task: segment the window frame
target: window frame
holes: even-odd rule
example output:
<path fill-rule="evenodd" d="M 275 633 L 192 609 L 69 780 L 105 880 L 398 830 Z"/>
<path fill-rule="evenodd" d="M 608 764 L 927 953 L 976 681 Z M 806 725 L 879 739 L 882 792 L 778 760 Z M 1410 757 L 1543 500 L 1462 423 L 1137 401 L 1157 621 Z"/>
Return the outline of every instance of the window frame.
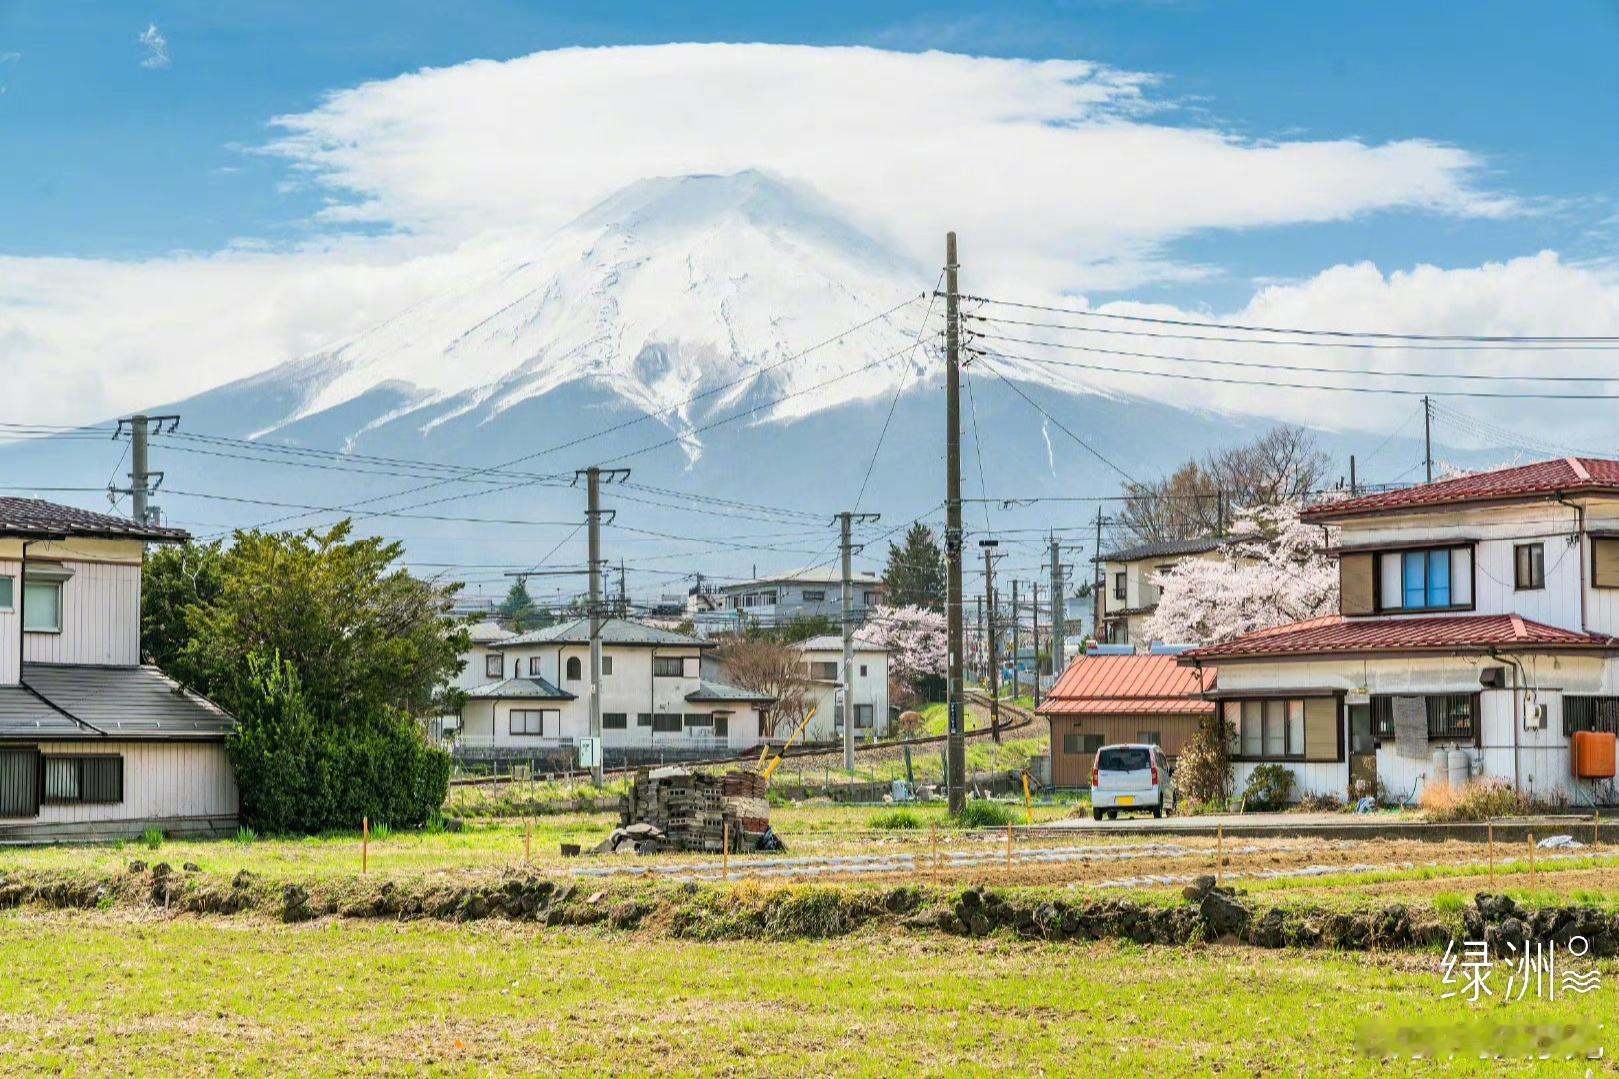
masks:
<path fill-rule="evenodd" d="M 126 790 L 124 758 L 122 754 L 99 753 L 95 754 L 40 754 L 40 787 L 39 800 L 41 805 L 115 805 L 124 803 Z M 116 797 L 86 797 L 86 761 L 116 763 Z M 75 793 L 71 796 L 49 795 L 50 772 L 53 764 L 57 765 L 70 764 L 73 768 Z"/>
<path fill-rule="evenodd" d="M 582 681 L 583 677 L 583 665 L 581 657 L 571 656 L 566 659 L 564 666 L 564 680 L 572 682 Z"/>
<path fill-rule="evenodd" d="M 1378 615 L 1425 614 L 1472 611 L 1476 609 L 1478 562 L 1476 543 L 1470 540 L 1461 542 L 1416 544 L 1373 551 L 1373 583 L 1374 613 Z M 1468 602 L 1439 605 L 1409 606 L 1405 604 L 1407 585 L 1406 557 L 1419 554 L 1424 556 L 1424 592 L 1429 590 L 1427 564 L 1434 554 L 1443 551 L 1451 555 L 1447 567 L 1447 587 L 1454 597 L 1458 577 L 1454 563 L 1454 552 L 1462 550 L 1469 552 L 1469 563 L 1467 576 Z M 1390 606 L 1384 588 L 1384 560 L 1390 557 L 1400 558 L 1399 569 L 1400 590 L 1398 606 Z"/>
<path fill-rule="evenodd" d="M 1114 573 L 1113 598 L 1121 602 L 1128 602 L 1128 570 Z"/>
<path fill-rule="evenodd" d="M 0 576 L 0 587 L 4 588 L 3 596 L 0 596 L 0 612 L 14 612 L 16 599 L 15 590 L 15 580 L 13 576 L 6 574 Z"/>
<path fill-rule="evenodd" d="M 661 733 L 668 734 L 680 733 L 684 728 L 683 713 L 653 713 L 652 731 L 654 735 Z"/>
<path fill-rule="evenodd" d="M 23 607 L 21 631 L 25 633 L 58 634 L 63 632 L 63 580 L 28 580 L 25 575 L 22 587 L 22 603 Z M 30 626 L 27 621 L 36 608 L 33 604 L 28 603 L 28 591 L 32 588 L 54 589 L 55 593 L 55 623 L 53 627 Z"/>
<path fill-rule="evenodd" d="M 1608 579 L 1600 576 L 1602 566 L 1599 560 L 1599 549 L 1608 544 L 1619 545 L 1619 535 L 1611 534 L 1593 534 L 1591 536 L 1590 573 L 1591 587 L 1605 589 L 1619 588 L 1619 577 Z"/>
<path fill-rule="evenodd" d="M 528 675 L 531 679 L 543 676 L 543 658 L 538 655 L 528 657 Z"/>
<path fill-rule="evenodd" d="M 555 717 L 559 737 L 560 733 L 560 709 L 513 708 L 508 710 L 508 735 L 512 737 L 546 737 L 545 728 L 548 717 Z M 530 717 L 538 717 L 538 730 L 531 731 L 526 729 Z M 523 730 L 515 729 L 519 715 L 523 718 Z"/>
<path fill-rule="evenodd" d="M 602 730 L 628 730 L 628 713 L 614 712 L 603 712 L 602 717 Z"/>
<path fill-rule="evenodd" d="M 1533 541 L 1514 544 L 1513 550 L 1514 572 L 1514 591 L 1542 591 L 1546 589 L 1544 551 L 1544 541 Z M 1525 567 L 1519 560 L 1524 555 L 1529 555 L 1530 583 L 1525 583 L 1523 571 Z"/>
<path fill-rule="evenodd" d="M 1221 716 L 1229 718 L 1225 710 L 1228 705 L 1236 705 L 1239 718 L 1233 725 L 1233 742 L 1230 747 L 1230 758 L 1233 762 L 1254 763 L 1335 763 L 1345 760 L 1344 731 L 1345 715 L 1342 693 L 1279 693 L 1226 697 L 1220 699 Z M 1309 756 L 1308 702 L 1316 700 L 1329 701 L 1333 709 L 1335 735 L 1334 756 Z M 1245 705 L 1258 705 L 1260 724 L 1258 754 L 1243 752 L 1243 725 L 1241 718 Z M 1266 705 L 1278 705 L 1283 751 L 1281 755 L 1267 753 L 1266 722 L 1269 710 Z M 1295 705 L 1297 709 L 1298 740 L 1300 744 L 1296 753 L 1292 748 Z"/>
<path fill-rule="evenodd" d="M 485 678 L 504 679 L 504 656 L 499 653 L 494 653 L 485 656 Z"/>
<path fill-rule="evenodd" d="M 652 674 L 654 678 L 667 677 L 684 677 L 684 661 L 685 657 L 677 655 L 653 655 L 652 660 Z M 670 664 L 674 665 L 674 670 L 668 669 Z"/>
<path fill-rule="evenodd" d="M 802 601 L 808 603 L 826 603 L 826 589 L 818 590 L 803 590 L 801 593 Z"/>
<path fill-rule="evenodd" d="M 1619 733 L 1619 695 L 1565 694 L 1561 698 L 1562 724 L 1564 738 L 1568 738 L 1581 731 L 1594 731 Z"/>
<path fill-rule="evenodd" d="M 1447 742 L 1470 743 L 1476 746 L 1481 744 L 1481 693 L 1450 693 L 1372 694 L 1368 702 L 1371 710 L 1371 733 L 1375 743 L 1392 742 L 1395 737 L 1392 713 L 1392 700 L 1400 696 L 1414 696 L 1423 698 L 1427 717 L 1429 742 Z M 1471 700 L 1470 731 L 1464 734 L 1456 733 L 1455 726 L 1447 726 L 1436 731 L 1436 701 L 1463 699 Z"/>

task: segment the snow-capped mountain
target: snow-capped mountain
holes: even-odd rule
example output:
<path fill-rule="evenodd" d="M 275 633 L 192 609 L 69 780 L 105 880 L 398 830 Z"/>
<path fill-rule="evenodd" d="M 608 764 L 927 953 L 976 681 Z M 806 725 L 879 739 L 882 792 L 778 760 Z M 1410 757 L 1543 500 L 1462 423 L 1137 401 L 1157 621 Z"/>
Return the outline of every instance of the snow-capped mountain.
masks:
<path fill-rule="evenodd" d="M 632 407 L 662 415 L 677 429 L 744 402 L 777 402 L 759 411 L 756 421 L 783 420 L 892 392 L 896 381 L 926 373 L 927 352 L 915 347 L 933 278 L 849 226 L 812 191 L 754 170 L 742 173 L 649 179 L 624 189 L 550 236 L 511 234 L 484 241 L 458 254 L 466 266 L 456 286 L 333 346 L 251 380 L 261 388 L 281 383 L 296 406 L 252 434 L 269 438 L 292 423 L 337 409 L 384 389 L 398 399 L 352 434 L 389 422 L 414 425 L 424 434 L 462 417 L 484 421 L 575 382 L 605 388 Z M 835 332 L 867 324 L 803 362 L 781 362 Z"/>

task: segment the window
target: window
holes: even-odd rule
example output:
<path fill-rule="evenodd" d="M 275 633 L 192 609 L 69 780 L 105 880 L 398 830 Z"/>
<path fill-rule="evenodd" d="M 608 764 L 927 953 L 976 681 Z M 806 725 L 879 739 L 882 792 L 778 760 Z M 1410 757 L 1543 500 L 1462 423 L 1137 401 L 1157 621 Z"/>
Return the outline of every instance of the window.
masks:
<path fill-rule="evenodd" d="M 612 657 L 604 655 L 601 661 L 601 672 L 604 677 L 612 675 L 613 671 L 613 666 Z"/>
<path fill-rule="evenodd" d="M 603 713 L 602 718 L 602 730 L 627 730 L 627 713 Z"/>
<path fill-rule="evenodd" d="M 687 729 L 698 728 L 711 728 L 713 725 L 713 719 L 711 714 L 692 713 L 684 716 L 685 725 Z"/>
<path fill-rule="evenodd" d="M 1102 735 L 1096 734 L 1064 733 L 1063 737 L 1062 750 L 1065 754 L 1080 754 L 1091 755 L 1096 753 L 1104 744 Z"/>
<path fill-rule="evenodd" d="M 868 666 L 862 663 L 859 667 L 859 675 L 863 678 L 868 676 Z"/>
<path fill-rule="evenodd" d="M 1127 573 L 1122 571 L 1115 574 L 1114 579 L 1114 587 L 1113 592 L 1115 600 L 1124 601 L 1127 599 Z"/>
<path fill-rule="evenodd" d="M 856 729 L 871 729 L 874 725 L 874 706 L 869 704 L 855 704 L 854 709 L 854 724 Z"/>
<path fill-rule="evenodd" d="M 1118 772 L 1145 771 L 1151 768 L 1152 764 L 1150 751 L 1143 748 L 1114 747 L 1102 750 L 1097 755 L 1096 768 L 1101 771 Z"/>
<path fill-rule="evenodd" d="M 803 601 L 813 603 L 821 603 L 826 601 L 826 592 L 823 590 L 803 590 L 802 595 Z"/>
<path fill-rule="evenodd" d="M 839 664 L 834 661 L 812 661 L 807 664 L 808 670 L 808 676 L 811 680 L 820 681 L 836 682 L 839 677 Z"/>
<path fill-rule="evenodd" d="M 1441 547 L 1379 553 L 1379 607 L 1383 611 L 1408 611 L 1472 608 L 1472 547 Z"/>
<path fill-rule="evenodd" d="M 509 714 L 509 733 L 513 735 L 536 736 L 543 736 L 547 723 L 559 732 L 560 726 L 560 711 L 551 709 L 513 709 Z"/>
<path fill-rule="evenodd" d="M 498 679 L 503 677 L 503 656 L 497 654 L 493 655 L 489 655 L 485 657 L 485 669 L 486 677 Z"/>
<path fill-rule="evenodd" d="M 26 581 L 23 588 L 24 614 L 23 628 L 30 632 L 60 632 L 62 628 L 61 615 L 61 581 Z"/>
<path fill-rule="evenodd" d="M 531 656 L 528 661 L 528 673 L 530 677 L 540 677 L 542 674 L 542 658 L 538 656 Z"/>
<path fill-rule="evenodd" d="M 0 749 L 0 817 L 37 817 L 39 810 L 39 780 L 40 756 L 36 750 L 30 749 Z"/>
<path fill-rule="evenodd" d="M 682 730 L 682 715 L 678 713 L 658 713 L 653 716 L 653 733 L 677 733 Z"/>
<path fill-rule="evenodd" d="M 1544 559 L 1544 543 L 1537 542 L 1514 545 L 1515 585 L 1516 590 L 1537 590 L 1545 588 Z"/>
<path fill-rule="evenodd" d="M 1423 696 L 1427 716 L 1428 738 L 1435 740 L 1459 740 L 1474 739 L 1476 730 L 1477 695 L 1468 693 Z M 1371 698 L 1370 705 L 1373 737 L 1383 739 L 1394 739 L 1395 730 L 1393 703 L 1396 695 L 1376 695 Z"/>
<path fill-rule="evenodd" d="M 1562 698 L 1563 716 L 1563 728 L 1565 737 L 1580 731 L 1591 731 L 1619 733 L 1619 696 L 1578 696 L 1566 695 Z"/>
<path fill-rule="evenodd" d="M 871 607 L 878 606 L 881 601 L 880 593 L 873 591 L 865 591 L 862 595 L 862 601 L 864 606 Z"/>
<path fill-rule="evenodd" d="M 714 713 L 713 718 L 713 724 L 714 734 L 716 738 L 728 738 L 729 734 L 729 723 L 730 717 L 729 713 Z"/>
<path fill-rule="evenodd" d="M 683 658 L 678 656 L 654 656 L 652 661 L 653 665 L 653 675 L 659 677 L 681 677 L 683 673 Z"/>
<path fill-rule="evenodd" d="M 653 716 L 649 713 L 637 713 L 637 727 L 651 727 L 653 724 Z"/>
<path fill-rule="evenodd" d="M 1619 537 L 1609 536 L 1592 536 L 1592 586 L 1600 588 L 1619 588 Z"/>
<path fill-rule="evenodd" d="M 579 681 L 582 677 L 582 665 L 580 657 L 570 657 L 566 662 L 565 670 L 566 672 L 565 676 L 568 681 Z"/>
<path fill-rule="evenodd" d="M 8 611 L 12 610 L 14 601 L 13 592 L 13 577 L 0 577 L 0 610 Z"/>
<path fill-rule="evenodd" d="M 123 801 L 123 760 L 121 756 L 103 754 L 83 756 L 44 757 L 45 779 L 44 800 L 48 803 L 117 803 Z"/>
<path fill-rule="evenodd" d="M 1161 732 L 1155 730 L 1153 731 L 1137 731 L 1137 742 L 1149 744 L 1156 746 L 1162 746 Z"/>
<path fill-rule="evenodd" d="M 1311 703 L 1303 699 L 1272 698 L 1260 700 L 1228 701 L 1224 705 L 1226 718 L 1236 730 L 1235 756 L 1248 759 L 1296 759 L 1305 757 L 1307 705 Z M 1326 730 L 1331 731 L 1336 722 L 1336 702 L 1329 698 L 1320 698 L 1317 706 L 1319 718 L 1326 721 Z"/>

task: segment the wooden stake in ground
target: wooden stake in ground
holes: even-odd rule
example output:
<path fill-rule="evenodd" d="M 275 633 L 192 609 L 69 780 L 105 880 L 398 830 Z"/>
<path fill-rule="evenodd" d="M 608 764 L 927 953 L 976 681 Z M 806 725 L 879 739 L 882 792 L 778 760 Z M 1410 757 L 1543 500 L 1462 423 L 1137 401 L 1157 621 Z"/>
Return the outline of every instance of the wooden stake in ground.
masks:
<path fill-rule="evenodd" d="M 1007 840 L 1006 853 L 1006 864 L 1009 869 L 1012 864 L 1013 842 L 1013 826 L 1011 822 L 1008 822 L 1006 840 Z"/>
<path fill-rule="evenodd" d="M 533 822 L 531 817 L 525 821 L 524 847 L 524 860 L 525 864 L 531 862 L 531 846 Z"/>
<path fill-rule="evenodd" d="M 369 822 L 368 817 L 362 817 L 362 873 L 367 872 L 368 864 Z"/>
<path fill-rule="evenodd" d="M 1224 861 L 1223 852 L 1223 824 L 1217 824 L 1217 842 L 1216 871 L 1215 875 L 1216 883 L 1216 887 L 1220 886 L 1223 874 L 1223 865 Z"/>
<path fill-rule="evenodd" d="M 1530 880 L 1530 885 L 1531 891 L 1536 887 L 1536 870 L 1535 839 L 1533 833 L 1528 833 L 1527 840 L 1529 852 Z"/>
<path fill-rule="evenodd" d="M 726 819 L 723 823 L 722 836 L 722 878 L 728 881 L 729 872 L 730 834 L 730 823 Z"/>
<path fill-rule="evenodd" d="M 1032 805 L 1032 798 L 1028 773 L 1024 771 L 1021 776 L 1026 805 L 1026 820 L 1029 825 L 1033 826 Z"/>

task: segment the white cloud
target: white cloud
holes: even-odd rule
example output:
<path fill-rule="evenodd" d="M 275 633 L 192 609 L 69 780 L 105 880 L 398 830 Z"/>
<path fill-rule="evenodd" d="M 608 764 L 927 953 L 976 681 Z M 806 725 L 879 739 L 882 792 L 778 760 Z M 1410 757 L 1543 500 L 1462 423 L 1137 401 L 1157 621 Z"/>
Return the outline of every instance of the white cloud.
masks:
<path fill-rule="evenodd" d="M 1029 296 L 1199 277 L 1210 270 L 1172 259 L 1169 245 L 1192 232 L 1345 220 L 1390 208 L 1487 217 L 1519 211 L 1518 203 L 1478 186 L 1480 162 L 1465 150 L 1418 139 L 1371 145 L 1352 140 L 1255 142 L 1218 130 L 1156 123 L 1153 77 L 1076 61 L 1028 61 L 788 46 L 675 45 L 643 48 L 573 49 L 423 71 L 334 93 L 314 112 L 277 118 L 270 153 L 289 161 L 297 182 L 333 196 L 324 219 L 399 225 L 401 236 L 335 239 L 295 252 L 243 244 L 221 253 L 126 262 L 0 257 L 0 356 L 32 419 L 81 422 L 184 396 L 313 350 L 419 299 L 449 279 L 454 250 L 504 226 L 554 227 L 625 184 L 650 176 L 761 167 L 814 185 L 863 225 L 926 266 L 939 264 L 944 230 L 959 231 L 971 290 Z M 1612 332 L 1619 323 L 1619 283 L 1548 255 L 1484 267 L 1384 274 L 1367 265 L 1339 266 L 1300 283 L 1264 289 L 1233 319 L 1417 331 L 1500 326 L 1502 332 Z M 1320 397 L 1135 378 L 1126 387 L 1169 400 L 1375 429 L 1387 425 L 1389 401 L 1365 398 L 1366 409 L 1322 408 Z M 1465 353 L 1376 354 L 1352 360 L 1468 365 L 1484 361 Z M 166 43 L 153 25 L 142 40 L 167 62 Z M 1322 348 L 1286 361 L 1321 360 Z"/>
<path fill-rule="evenodd" d="M 171 64 L 167 39 L 152 22 L 140 35 L 137 40 L 146 49 L 146 55 L 140 62 L 141 67 L 151 69 L 168 68 Z"/>
<path fill-rule="evenodd" d="M 608 193 L 645 176 L 762 168 L 806 181 L 918 258 L 937 263 L 942 232 L 954 227 L 980 281 L 1017 273 L 1033 258 L 1059 272 L 1060 287 L 1127 286 L 1185 269 L 1164 266 L 1163 244 L 1197 230 L 1344 220 L 1370 211 L 1406 207 L 1452 214 L 1499 215 L 1515 208 L 1511 200 L 1479 190 L 1471 181 L 1481 163 L 1464 150 L 1416 138 L 1370 146 L 1353 140 L 1256 142 L 1216 130 L 1153 123 L 1152 77 L 1080 61 L 1031 61 L 853 48 L 696 44 L 551 51 L 505 62 L 479 61 L 373 82 L 333 94 L 315 111 L 275 119 L 281 134 L 268 149 L 289 159 L 306 181 L 344 192 L 345 200 L 325 212 L 331 221 L 381 221 L 436 235 L 463 236 L 494 224 L 557 225 Z"/>

